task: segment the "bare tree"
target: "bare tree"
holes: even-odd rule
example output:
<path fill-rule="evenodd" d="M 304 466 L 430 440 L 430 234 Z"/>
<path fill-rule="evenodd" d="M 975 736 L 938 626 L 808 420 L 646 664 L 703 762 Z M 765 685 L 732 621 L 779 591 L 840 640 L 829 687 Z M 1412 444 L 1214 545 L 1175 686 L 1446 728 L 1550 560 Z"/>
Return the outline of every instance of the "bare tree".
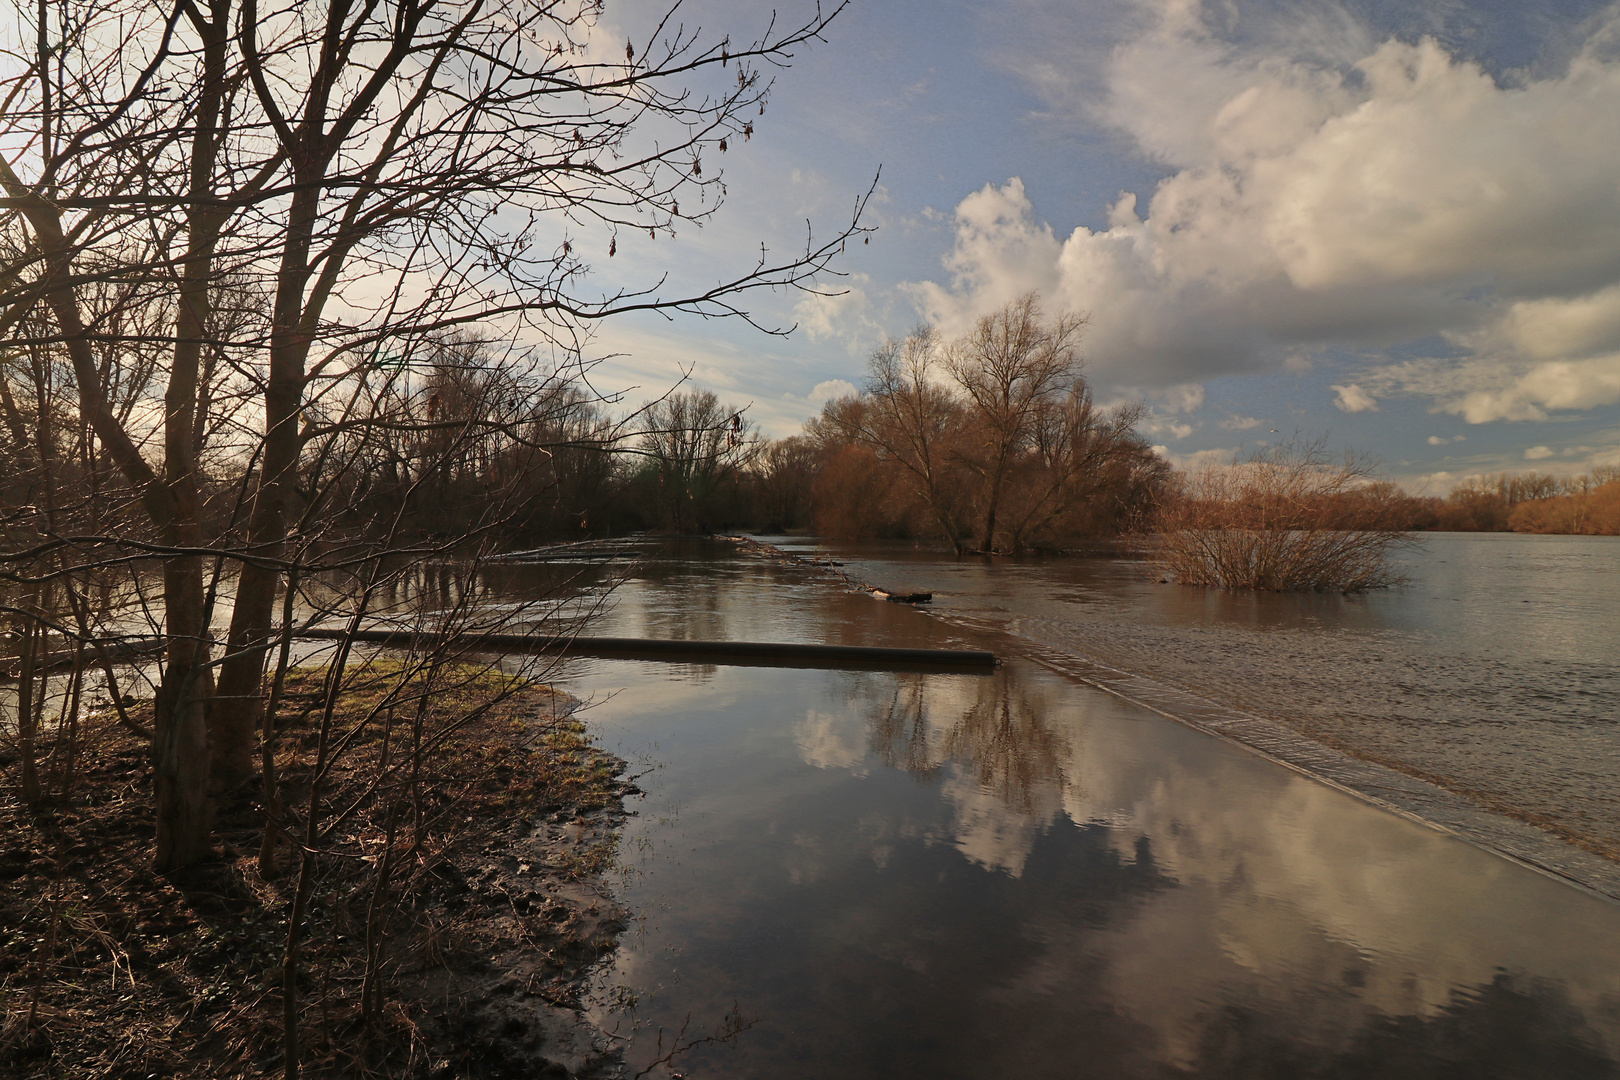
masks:
<path fill-rule="evenodd" d="M 1133 406 L 1097 411 L 1080 371 L 1076 345 L 1086 318 L 1070 312 L 1046 319 L 1038 295 L 1030 292 L 978 321 L 967 336 L 945 343 L 933 327 L 922 327 L 901 341 L 888 341 L 871 355 L 867 387 L 858 397 L 831 402 L 807 428 L 828 461 L 842 460 L 841 472 L 852 477 L 862 472 L 837 454 L 839 442 L 863 444 L 877 453 L 877 464 L 898 470 L 938 532 L 959 551 L 1019 551 L 1032 542 L 1052 543 L 1059 532 L 1089 531 L 1078 520 L 1085 512 L 1112 532 L 1162 482 L 1164 469 L 1134 429 L 1142 410 Z M 1105 514 L 1095 512 L 1104 499 L 1118 504 Z"/>
<path fill-rule="evenodd" d="M 869 445 L 908 475 L 942 535 L 960 551 L 959 486 L 954 483 L 953 438 L 958 426 L 960 407 L 935 375 L 941 364 L 942 343 L 937 331 L 925 324 L 900 341 L 887 340 L 870 356 L 868 384 L 857 405 L 846 408 L 832 402 L 823 412 L 822 422 L 840 433 L 843 438 Z"/>
<path fill-rule="evenodd" d="M 1007 464 L 999 527 L 1013 553 L 1043 542 L 1063 546 L 1058 538 L 1136 529 L 1167 480 L 1171 468 L 1134 429 L 1144 412 L 1140 405 L 1126 404 L 1107 410 L 1095 409 L 1089 387 L 1077 379 L 1063 399 L 1043 401 L 1036 409 L 1027 443 Z"/>
<path fill-rule="evenodd" d="M 208 794 L 250 777 L 276 600 L 316 503 L 302 477 L 333 425 L 367 426 L 360 386 L 370 372 L 430 334 L 472 324 L 573 355 L 590 324 L 626 311 L 657 310 L 751 319 L 742 297 L 759 286 L 805 287 L 861 227 L 858 214 L 838 233 L 690 293 L 669 295 L 663 282 L 594 298 L 586 289 L 584 246 L 612 257 L 621 229 L 668 237 L 677 223 L 708 219 L 725 191 L 713 159 L 750 135 L 771 85 L 766 73 L 818 38 L 842 6 L 748 40 L 703 36 L 666 17 L 644 40 L 603 45 L 595 0 L 504 0 L 293 3 L 262 11 L 255 0 L 182 1 L 166 8 L 109 0 L 62 14 L 40 7 L 37 46 L 0 89 L 0 185 L 16 242 L 0 272 L 0 333 L 63 350 L 73 374 L 72 408 L 140 501 L 147 535 L 121 529 L 75 542 L 161 556 L 167 650 L 156 719 L 158 864 L 172 868 L 204 858 L 209 845 Z M 168 312 L 160 407 L 120 415 L 95 354 L 150 342 L 125 317 L 143 309 Z M 204 508 L 211 437 L 245 483 L 222 531 L 211 531 Z M 269 303 L 224 329 L 216 316 L 225 290 L 261 288 Z M 213 655 L 209 620 L 221 590 L 235 595 L 223 657 Z M 220 372 L 241 380 L 245 390 L 224 401 L 210 393 Z"/>
<path fill-rule="evenodd" d="M 818 447 L 812 439 L 801 435 L 770 441 L 759 454 L 753 470 L 756 497 L 763 524 L 768 528 L 792 529 L 808 523 L 812 486 L 817 471 Z"/>
<path fill-rule="evenodd" d="M 740 410 L 722 404 L 711 391 L 676 391 L 645 406 L 641 413 L 646 427 L 640 446 L 655 468 L 659 498 L 675 531 L 709 528 L 721 494 L 740 483 L 742 470 L 750 464 L 760 448 L 757 435 Z"/>
<path fill-rule="evenodd" d="M 995 548 L 998 512 L 1005 483 L 1017 456 L 1030 444 L 1045 414 L 1050 416 L 1051 406 L 1073 392 L 1078 371 L 1077 341 L 1086 317 L 1067 312 L 1047 323 L 1036 293 L 1030 292 L 1009 303 L 999 311 L 980 318 L 971 332 L 946 350 L 945 367 L 970 402 L 976 430 L 963 457 L 982 480 L 983 515 L 979 551 L 990 554 Z"/>

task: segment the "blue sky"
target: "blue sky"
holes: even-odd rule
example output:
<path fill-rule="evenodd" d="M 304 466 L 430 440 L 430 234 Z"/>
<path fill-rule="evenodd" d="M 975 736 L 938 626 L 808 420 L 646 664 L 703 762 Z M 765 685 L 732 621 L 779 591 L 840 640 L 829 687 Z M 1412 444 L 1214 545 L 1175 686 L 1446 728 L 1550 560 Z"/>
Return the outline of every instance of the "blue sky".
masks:
<path fill-rule="evenodd" d="M 1434 493 L 1469 475 L 1517 468 L 1569 473 L 1620 463 L 1620 8 L 1598 3 L 1306 3 L 1176 0 L 995 0 L 919 3 L 854 2 L 779 80 L 753 138 L 725 155 L 728 200 L 713 222 L 670 239 L 622 241 L 617 258 L 595 263 L 600 286 L 667 271 L 679 281 L 704 282 L 759 251 L 801 243 L 806 219 L 833 231 L 881 166 L 882 182 L 868 219 L 879 231 L 841 261 L 840 297 L 758 296 L 753 308 L 765 320 L 800 328 L 784 340 L 725 323 L 636 317 L 606 326 L 594 341 L 600 385 L 650 397 L 689 366 L 693 382 L 744 406 L 769 435 L 789 434 L 831 394 L 859 384 L 872 347 L 928 318 L 951 334 L 1025 289 L 1039 289 L 1049 306 L 1089 312 L 1086 367 L 1100 400 L 1145 400 L 1152 409 L 1143 431 L 1175 461 L 1219 458 L 1296 431 L 1380 455 L 1388 474 Z M 715 0 L 683 6 L 686 23 L 741 39 L 759 32 L 766 16 L 757 4 Z M 603 35 L 637 35 L 643 9 L 609 2 Z M 784 20 L 809 9 L 783 2 Z"/>

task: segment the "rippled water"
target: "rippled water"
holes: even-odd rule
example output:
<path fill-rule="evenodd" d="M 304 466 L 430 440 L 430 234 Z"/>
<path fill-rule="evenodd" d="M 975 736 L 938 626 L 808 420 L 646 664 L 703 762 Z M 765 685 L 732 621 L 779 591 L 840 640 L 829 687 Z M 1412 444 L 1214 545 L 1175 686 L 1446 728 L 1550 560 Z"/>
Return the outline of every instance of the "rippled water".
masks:
<path fill-rule="evenodd" d="M 1615 859 L 1620 857 L 1620 542 L 1617 538 L 1433 533 L 1404 557 L 1407 587 L 1353 597 L 1240 593 L 1156 583 L 1141 563 L 1127 560 L 962 561 L 904 548 L 830 549 L 849 558 L 848 572 L 905 588 L 934 589 L 940 614 L 1006 631 L 1069 655 L 1086 657 L 1284 724 L 1321 742 L 1440 785 L 1481 808 L 1513 815 Z"/>
<path fill-rule="evenodd" d="M 596 1014 L 622 1038 L 633 1073 L 684 1033 L 688 1043 L 740 1021 L 747 1027 L 729 1044 L 698 1044 L 652 1074 L 721 1077 L 1606 1077 L 1620 1075 L 1620 907 L 1046 668 L 1015 657 L 992 675 L 922 675 L 576 661 L 567 678 L 603 741 L 635 762 L 646 794 L 624 837 L 622 898 L 641 916 L 600 981 Z M 905 559 L 918 584 L 934 586 L 958 623 L 828 587 L 816 574 L 716 549 L 650 561 L 623 587 L 600 634 L 1007 648 L 1007 638 L 970 629 L 1007 592 L 964 588 L 967 581 L 1013 581 L 1033 601 L 1121 610 L 1134 590 L 1152 613 L 1116 624 L 1209 631 L 1231 622 L 1255 636 L 1287 628 L 1323 633 L 1337 606 L 1189 612 L 1187 595 L 1142 583 L 1121 565 L 1093 566 L 1055 583 L 1052 565 L 974 567 Z M 1342 606 L 1364 636 L 1436 632 L 1390 616 L 1377 599 Z M 1060 606 L 1029 611 L 1005 604 L 999 622 L 1064 626 Z M 901 559 L 864 568 L 901 574 Z"/>

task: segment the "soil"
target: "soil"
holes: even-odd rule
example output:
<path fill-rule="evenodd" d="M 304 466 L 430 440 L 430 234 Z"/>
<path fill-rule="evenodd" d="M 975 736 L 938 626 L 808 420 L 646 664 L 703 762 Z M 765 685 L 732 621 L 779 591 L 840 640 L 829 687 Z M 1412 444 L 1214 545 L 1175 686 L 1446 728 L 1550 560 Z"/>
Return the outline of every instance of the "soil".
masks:
<path fill-rule="evenodd" d="M 608 1040 L 585 1019 L 582 997 L 592 973 L 612 954 L 627 917 L 607 888 L 626 798 L 639 792 L 622 775 L 625 763 L 591 745 L 565 694 L 481 669 L 454 679 L 447 695 L 409 698 L 422 679 L 383 663 L 344 690 L 328 731 L 328 746 L 341 745 L 321 791 L 323 833 L 309 858 L 311 904 L 297 966 L 298 1059 L 305 1077 L 555 1078 L 609 1075 L 621 1066 Z M 15 796 L 15 761 L 5 760 L 0 799 L 0 1077 L 224 1078 L 284 1075 L 282 966 L 301 859 L 299 845 L 285 844 L 269 877 L 258 869 L 265 811 L 257 789 L 219 800 L 215 860 L 164 876 L 153 871 L 152 781 L 147 742 L 106 713 L 82 720 L 71 747 L 64 739 L 41 754 L 53 799 L 29 808 Z M 278 757 L 288 815 L 302 835 L 321 728 L 322 672 L 298 672 L 289 680 Z M 428 750 L 414 757 L 404 751 L 416 722 Z M 150 721 L 148 704 L 128 710 L 138 723 Z M 366 994 L 369 955 L 377 989 Z"/>

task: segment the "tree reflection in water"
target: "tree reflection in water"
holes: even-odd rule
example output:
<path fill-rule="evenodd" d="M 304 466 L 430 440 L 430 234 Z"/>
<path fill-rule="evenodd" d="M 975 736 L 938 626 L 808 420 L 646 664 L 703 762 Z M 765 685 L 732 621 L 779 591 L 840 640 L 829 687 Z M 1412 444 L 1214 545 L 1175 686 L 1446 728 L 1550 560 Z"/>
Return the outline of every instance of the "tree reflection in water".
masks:
<path fill-rule="evenodd" d="M 869 722 L 869 742 L 873 751 L 887 767 L 903 770 L 921 780 L 934 780 L 945 762 L 954 762 L 975 777 L 981 789 L 996 796 L 1006 807 L 1028 815 L 1061 800 L 1072 752 L 1068 738 L 1050 725 L 1007 667 L 990 676 L 967 680 L 918 674 L 898 679 L 894 693 L 886 699 L 878 698 Z"/>

